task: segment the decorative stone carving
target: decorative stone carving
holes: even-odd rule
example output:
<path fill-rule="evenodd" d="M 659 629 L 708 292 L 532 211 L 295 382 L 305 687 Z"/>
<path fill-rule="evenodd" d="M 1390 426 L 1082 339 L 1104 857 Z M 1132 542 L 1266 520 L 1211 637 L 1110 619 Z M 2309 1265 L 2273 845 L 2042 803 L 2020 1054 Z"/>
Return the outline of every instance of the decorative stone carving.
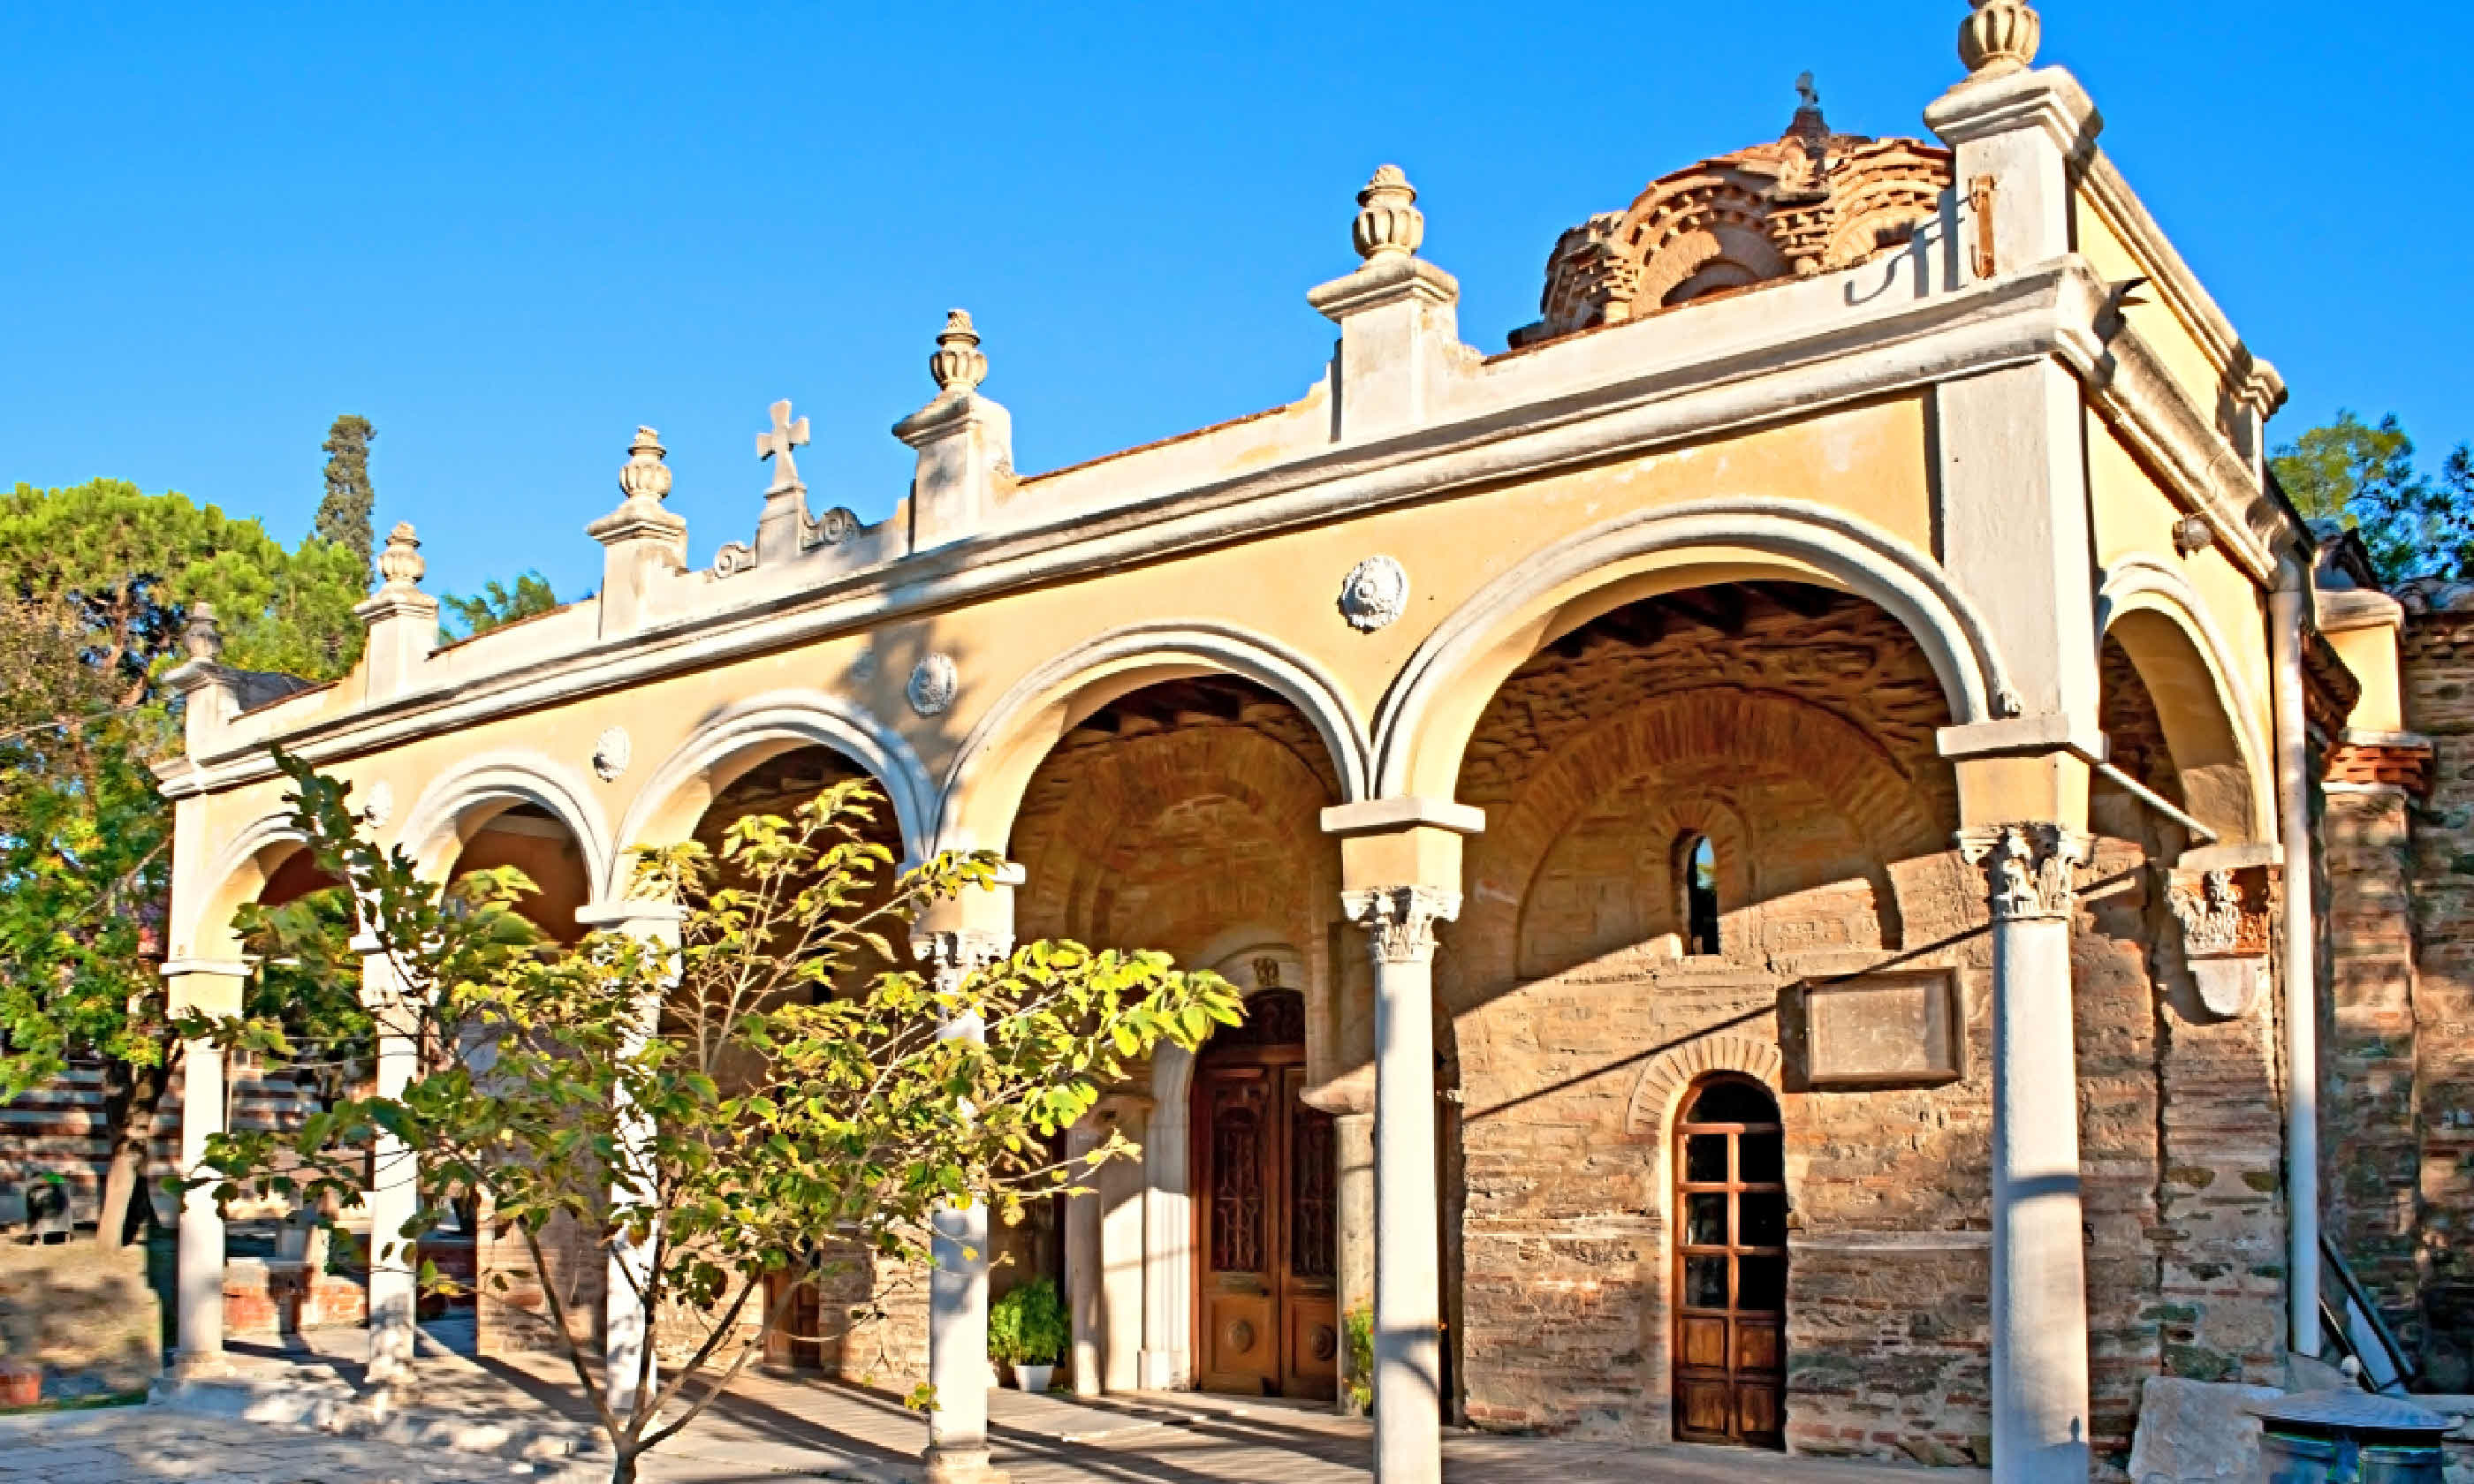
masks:
<path fill-rule="evenodd" d="M 382 779 L 374 783 L 365 794 L 360 807 L 354 811 L 357 818 L 371 827 L 382 827 L 392 818 L 395 797 L 390 783 Z"/>
<path fill-rule="evenodd" d="M 2074 907 L 2076 868 L 2090 857 L 2091 840 L 2085 833 L 2048 822 L 2029 822 L 1960 830 L 1957 841 L 1964 859 L 1984 871 L 1992 918 L 1997 922 L 2067 919 Z"/>
<path fill-rule="evenodd" d="M 2183 515 L 2172 526 L 2172 543 L 2178 555 L 2187 557 L 2212 546 L 2216 539 L 2215 530 L 2202 516 L 2195 514 Z"/>
<path fill-rule="evenodd" d="M 1350 625 L 1361 632 L 1374 632 L 1397 620 L 1405 611 L 1410 581 L 1402 564 L 1391 556 L 1379 555 L 1361 560 L 1346 575 L 1338 601 L 1341 611 Z"/>
<path fill-rule="evenodd" d="M 734 541 L 725 543 L 718 548 L 712 571 L 715 578 L 727 578 L 753 569 L 757 564 L 754 551 L 746 543 Z"/>
<path fill-rule="evenodd" d="M 771 461 L 774 467 L 772 482 L 767 491 L 768 495 L 802 487 L 792 455 L 794 449 L 810 443 L 809 419 L 790 417 L 791 403 L 788 398 L 772 403 L 770 410 L 772 427 L 757 436 L 756 444 L 759 461 Z"/>
<path fill-rule="evenodd" d="M 594 772 L 604 782 L 615 781 L 625 773 L 632 759 L 632 743 L 629 733 L 621 727 L 614 725 L 601 732 L 596 738 L 591 759 Z"/>
<path fill-rule="evenodd" d="M 1370 955 L 1377 964 L 1413 962 L 1431 958 L 1435 948 L 1435 922 L 1457 917 L 1463 899 L 1458 892 L 1429 886 L 1415 885 L 1343 892 L 1343 906 L 1348 919 L 1368 931 Z"/>
<path fill-rule="evenodd" d="M 947 711 L 958 694 L 958 675 L 956 663 L 951 657 L 941 653 L 932 653 L 916 662 L 906 688 L 906 694 L 913 709 L 923 717 L 934 716 Z"/>
<path fill-rule="evenodd" d="M 2232 1016 L 2246 1010 L 2266 985 L 2268 951 L 2273 928 L 2276 889 L 2276 869 L 2265 866 L 2167 872 L 2166 901 L 2182 929 L 2184 956 L 2203 1006 L 2214 1015 Z"/>
<path fill-rule="evenodd" d="M 210 603 L 201 600 L 191 604 L 182 637 L 183 652 L 189 661 L 204 663 L 219 663 L 225 646 L 218 620 Z"/>
<path fill-rule="evenodd" d="M 930 371 L 940 393 L 968 394 L 983 380 L 988 369 L 985 355 L 978 348 L 982 341 L 966 309 L 950 309 L 945 327 L 937 339 L 937 348 L 930 358 Z"/>
<path fill-rule="evenodd" d="M 910 940 L 913 955 L 938 993 L 954 993 L 968 976 L 1005 960 L 1012 950 L 1010 936 L 990 930 L 964 929 L 914 932 Z"/>
<path fill-rule="evenodd" d="M 1369 261 L 1385 254 L 1413 255 L 1422 243 L 1424 218 L 1414 204 L 1419 195 L 1399 167 L 1388 163 L 1380 166 L 1356 197 L 1361 208 L 1353 223 L 1353 243 L 1359 255 Z"/>
<path fill-rule="evenodd" d="M 386 545 L 378 559 L 377 567 L 384 580 L 383 589 L 398 592 L 411 592 L 425 574 L 425 561 L 419 554 L 420 541 L 411 523 L 405 520 L 396 524 L 389 534 Z"/>
<path fill-rule="evenodd" d="M 1972 79 L 1991 78 L 2022 70 L 2032 64 L 2039 45 L 2041 29 L 2039 13 L 2023 0 L 1971 0 L 1972 12 L 1962 22 L 1958 36 L 1958 53 Z"/>
<path fill-rule="evenodd" d="M 666 452 L 653 427 L 639 425 L 629 450 L 630 457 L 619 471 L 618 482 L 630 507 L 659 504 L 672 490 L 673 474 L 665 462 Z"/>
<path fill-rule="evenodd" d="M 861 527 L 855 512 L 845 507 L 836 506 L 811 521 L 805 536 L 804 545 L 810 547 L 837 545 L 849 539 Z"/>

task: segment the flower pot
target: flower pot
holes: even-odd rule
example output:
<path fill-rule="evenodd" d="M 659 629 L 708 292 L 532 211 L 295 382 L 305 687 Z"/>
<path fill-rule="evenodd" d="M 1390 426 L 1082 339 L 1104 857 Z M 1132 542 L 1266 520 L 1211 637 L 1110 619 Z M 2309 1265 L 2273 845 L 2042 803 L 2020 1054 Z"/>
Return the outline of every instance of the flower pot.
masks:
<path fill-rule="evenodd" d="M 1013 1368 L 1019 1388 L 1027 1393 L 1044 1393 L 1050 1389 L 1055 1369 L 1054 1364 L 1038 1364 L 1017 1363 Z"/>
<path fill-rule="evenodd" d="M 0 1361 L 0 1407 L 24 1407 L 36 1405 L 40 1401 L 42 1373 L 38 1366 L 19 1362 Z"/>

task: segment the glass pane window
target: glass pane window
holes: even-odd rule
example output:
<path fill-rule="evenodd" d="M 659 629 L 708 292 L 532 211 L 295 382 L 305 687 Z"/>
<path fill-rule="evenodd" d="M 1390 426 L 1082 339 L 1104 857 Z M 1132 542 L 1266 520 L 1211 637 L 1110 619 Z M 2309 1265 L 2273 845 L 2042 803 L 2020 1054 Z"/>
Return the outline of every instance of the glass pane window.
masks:
<path fill-rule="evenodd" d="M 1742 1135 L 1738 1152 L 1740 1172 L 1737 1178 L 1747 1183 L 1783 1184 L 1783 1137 L 1777 1132 Z"/>
<path fill-rule="evenodd" d="M 1694 1100 L 1684 1121 L 1694 1123 L 1735 1123 L 1763 1124 L 1780 1122 L 1780 1114 L 1776 1104 L 1765 1089 L 1747 1082 L 1725 1080 L 1708 1084 Z"/>
<path fill-rule="evenodd" d="M 1747 1191 L 1739 1197 L 1737 1242 L 1746 1246 L 1784 1246 L 1786 1238 L 1786 1201 L 1784 1193 L 1780 1191 Z"/>
<path fill-rule="evenodd" d="M 1694 1255 L 1686 1257 L 1685 1263 L 1685 1304 L 1691 1307 L 1723 1308 L 1728 1307 L 1728 1257 L 1722 1255 Z"/>
<path fill-rule="evenodd" d="M 1772 1256 L 1746 1256 L 1738 1258 L 1740 1285 L 1736 1304 L 1737 1309 L 1777 1312 L 1784 1309 L 1786 1263 L 1784 1257 Z"/>
<path fill-rule="evenodd" d="M 1724 1246 L 1729 1240 L 1727 1214 L 1728 1196 L 1723 1193 L 1712 1192 L 1692 1194 L 1687 1197 L 1686 1242 L 1691 1245 L 1708 1246 Z"/>
<path fill-rule="evenodd" d="M 1728 1151 L 1729 1137 L 1723 1134 L 1696 1134 L 1688 1136 L 1686 1141 L 1686 1179 L 1690 1182 L 1724 1182 L 1729 1179 Z"/>

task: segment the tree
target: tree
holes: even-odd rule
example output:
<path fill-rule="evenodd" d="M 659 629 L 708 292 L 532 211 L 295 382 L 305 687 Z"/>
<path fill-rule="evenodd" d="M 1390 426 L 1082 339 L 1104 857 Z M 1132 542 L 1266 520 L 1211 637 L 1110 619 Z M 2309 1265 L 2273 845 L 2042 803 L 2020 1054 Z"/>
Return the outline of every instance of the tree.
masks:
<path fill-rule="evenodd" d="M 376 432 L 369 419 L 352 413 L 336 417 L 322 449 L 328 455 L 325 467 L 325 492 L 312 526 L 317 537 L 354 555 L 365 591 L 372 578 L 375 493 L 368 467 L 370 443 Z"/>
<path fill-rule="evenodd" d="M 474 873 L 449 888 L 421 880 L 408 858 L 362 840 L 341 785 L 279 754 L 294 788 L 295 822 L 324 869 L 349 884 L 361 928 L 402 995 L 380 1020 L 425 1050 L 425 1066 L 400 1096 L 351 1099 L 305 1120 L 297 1133 L 230 1132 L 210 1141 L 219 1198 L 250 1191 L 358 1201 L 361 1149 L 382 1131 L 423 1152 L 416 1214 L 399 1230 L 372 1233 L 385 1257 L 435 1228 L 452 1200 L 478 1193 L 496 1230 L 521 1234 L 577 1380 L 612 1442 L 618 1484 L 634 1479 L 642 1455 L 689 1425 L 785 1323 L 800 1287 L 885 1259 L 924 1266 L 938 1206 L 985 1202 L 1018 1221 L 1026 1202 L 1076 1190 L 1075 1177 L 1133 1148 L 1115 1137 L 1086 1160 L 1055 1162 L 1047 1147 L 1163 1039 L 1192 1050 L 1215 1025 L 1239 1019 L 1237 993 L 1214 975 L 1177 973 L 1165 957 L 1036 942 L 955 983 L 900 969 L 890 937 L 931 903 L 993 887 L 1001 863 L 993 853 L 943 854 L 889 881 L 894 857 L 866 833 L 879 801 L 861 781 L 832 786 L 788 818 L 761 814 L 733 823 L 716 850 L 694 844 L 637 853 L 636 894 L 681 908 L 676 945 L 600 932 L 567 949 L 504 928 L 526 881 L 510 869 Z M 644 1308 L 680 1330 L 684 1359 L 657 1381 L 648 1345 L 627 1407 L 613 1407 L 546 1267 L 542 1234 L 555 1220 L 577 1224 Z M 187 1017 L 182 1030 L 280 1061 L 294 1050 L 283 1026 L 261 1017 Z M 270 960 L 334 961 L 274 935 L 259 945 Z M 424 1263 L 424 1285 L 453 1288 Z M 980 1038 L 944 1033 L 976 1023 Z"/>
<path fill-rule="evenodd" d="M 496 579 L 489 580 L 480 592 L 471 596 L 444 595 L 441 600 L 450 616 L 462 625 L 465 637 L 474 636 L 512 622 L 555 610 L 560 605 L 548 582 L 535 569 L 519 574 L 511 590 Z"/>
<path fill-rule="evenodd" d="M 98 1236 L 110 1245 L 125 1241 L 152 1211 L 136 1199 L 158 1104 L 177 1052 L 156 967 L 166 919 L 171 816 L 147 763 L 177 749 L 178 718 L 159 679 L 176 659 L 190 603 L 208 599 L 225 615 L 228 662 L 320 679 L 341 674 L 357 658 L 362 630 L 350 610 L 364 589 L 346 553 L 315 539 L 289 553 L 258 525 L 172 493 L 149 496 L 124 481 L 101 480 L 56 491 L 21 485 L 0 497 L 0 1101 L 54 1079 L 76 1058 L 103 1064 L 109 1162 Z"/>
<path fill-rule="evenodd" d="M 2313 428 L 2274 451 L 2270 462 L 2277 480 L 2306 518 L 2337 520 L 2360 532 L 2376 568 L 2389 585 L 2426 573 L 2474 578 L 2474 451 L 2462 443 L 2445 458 L 2437 480 L 2423 473 L 2414 463 L 2415 446 L 2391 413 L 2373 427 L 2350 410 L 2340 410 L 2335 422 Z"/>

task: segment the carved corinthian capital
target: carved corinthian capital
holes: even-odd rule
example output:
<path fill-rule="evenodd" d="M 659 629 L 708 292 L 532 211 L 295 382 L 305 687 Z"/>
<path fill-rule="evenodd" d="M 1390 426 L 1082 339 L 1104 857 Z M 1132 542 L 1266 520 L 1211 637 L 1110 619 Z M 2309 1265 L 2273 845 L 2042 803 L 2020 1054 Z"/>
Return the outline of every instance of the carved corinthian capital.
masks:
<path fill-rule="evenodd" d="M 957 990 L 968 976 L 1005 959 L 1011 950 L 1011 936 L 992 930 L 916 931 L 910 942 L 914 956 L 940 993 Z"/>
<path fill-rule="evenodd" d="M 1990 911 L 1995 922 L 2066 919 L 2074 907 L 2075 869 L 2089 858 L 2091 842 L 2087 834 L 2046 821 L 1962 829 L 1956 838 L 1963 857 L 1985 873 Z"/>
<path fill-rule="evenodd" d="M 1435 947 L 1434 923 L 1456 917 L 1461 905 L 1460 893 L 1429 886 L 1400 886 L 1343 892 L 1343 908 L 1350 920 L 1368 931 L 1370 953 L 1375 964 L 1413 962 L 1431 959 Z"/>

